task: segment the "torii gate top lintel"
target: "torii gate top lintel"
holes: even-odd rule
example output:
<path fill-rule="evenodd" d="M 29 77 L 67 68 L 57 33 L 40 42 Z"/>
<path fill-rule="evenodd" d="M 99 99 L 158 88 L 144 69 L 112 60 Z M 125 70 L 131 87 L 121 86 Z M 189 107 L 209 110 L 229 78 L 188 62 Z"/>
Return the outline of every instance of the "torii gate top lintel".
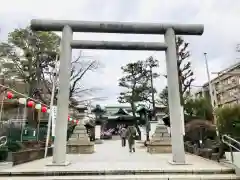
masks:
<path fill-rule="evenodd" d="M 143 23 L 121 22 L 107 22 L 83 21 L 61 20 L 48 20 L 34 19 L 32 20 L 31 21 L 31 28 L 32 30 L 41 31 L 62 31 L 64 26 L 70 26 L 73 32 L 82 32 L 105 33 L 118 33 L 141 34 L 163 34 L 167 31 L 166 30 L 170 28 L 174 29 L 175 33 L 178 35 L 202 35 L 204 31 L 204 26 L 200 24 L 170 24 L 148 23 Z"/>

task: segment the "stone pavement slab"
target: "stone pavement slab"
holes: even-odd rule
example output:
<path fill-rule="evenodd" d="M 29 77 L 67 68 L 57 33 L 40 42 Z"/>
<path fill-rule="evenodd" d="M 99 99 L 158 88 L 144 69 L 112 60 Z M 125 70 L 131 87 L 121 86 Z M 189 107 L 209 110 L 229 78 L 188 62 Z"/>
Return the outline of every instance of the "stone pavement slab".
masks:
<path fill-rule="evenodd" d="M 113 141 L 109 140 L 95 146 L 95 154 L 67 155 L 67 159 L 72 163 L 67 167 L 45 166 L 50 163 L 53 157 L 49 157 L 45 159 L 38 160 L 20 165 L 15 166 L 9 169 L 5 169 L 0 172 L 18 172 L 37 172 L 42 171 L 46 172 L 55 171 L 59 172 L 74 171 L 106 171 L 127 170 L 131 171 L 135 170 L 165 172 L 174 172 L 178 171 L 180 173 L 186 172 L 187 173 L 196 171 L 201 172 L 208 172 L 217 171 L 219 172 L 232 170 L 232 169 L 222 165 L 213 161 L 207 160 L 197 156 L 186 154 L 186 158 L 189 165 L 172 165 L 168 162 L 172 160 L 172 154 L 151 154 L 147 153 L 145 148 L 137 149 L 136 153 L 129 153 L 127 147 L 121 147 L 121 143 L 119 140 Z"/>

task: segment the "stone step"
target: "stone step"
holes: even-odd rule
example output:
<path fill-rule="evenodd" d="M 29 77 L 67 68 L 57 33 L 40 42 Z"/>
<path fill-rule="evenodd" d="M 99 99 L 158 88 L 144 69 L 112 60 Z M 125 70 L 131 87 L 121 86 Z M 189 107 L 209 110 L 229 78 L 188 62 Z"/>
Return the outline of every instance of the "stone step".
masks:
<path fill-rule="evenodd" d="M 0 180 L 91 180 L 141 180 L 168 180 L 232 180 L 236 180 L 240 178 L 233 174 L 209 174 L 205 175 L 195 174 L 186 174 L 188 175 L 180 174 L 174 174 L 170 175 L 166 174 L 155 174 L 153 175 L 107 175 L 87 176 L 47 176 L 31 177 L 27 176 L 9 177 L 0 177 Z"/>
<path fill-rule="evenodd" d="M 153 135 L 153 136 L 166 137 L 170 137 L 170 134 L 168 133 L 156 133 L 154 134 Z"/>
<path fill-rule="evenodd" d="M 110 175 L 151 175 L 155 174 L 162 175 L 176 175 L 174 174 L 181 175 L 192 175 L 194 174 L 199 175 L 218 174 L 222 175 L 227 174 L 234 174 L 235 170 L 232 168 L 228 168 L 226 167 L 222 169 L 220 168 L 213 168 L 203 169 L 199 168 L 193 169 L 186 169 L 178 168 L 177 165 L 174 169 L 170 168 L 171 169 L 148 169 L 146 166 L 146 169 L 121 169 L 107 170 L 109 169 L 103 170 L 62 170 L 60 171 L 56 169 L 55 170 L 45 169 L 39 169 L 36 171 L 20 170 L 22 171 L 0 171 L 0 177 L 5 177 L 12 176 L 10 177 L 27 176 L 35 177 L 42 176 L 55 176 L 53 177 L 62 176 L 83 176 Z"/>
<path fill-rule="evenodd" d="M 151 139 L 150 138 L 150 143 L 152 141 L 156 142 L 154 141 L 160 141 L 163 142 L 161 141 L 166 142 L 171 142 L 171 137 L 165 137 L 167 136 L 163 137 L 156 137 L 158 136 L 155 137 Z"/>

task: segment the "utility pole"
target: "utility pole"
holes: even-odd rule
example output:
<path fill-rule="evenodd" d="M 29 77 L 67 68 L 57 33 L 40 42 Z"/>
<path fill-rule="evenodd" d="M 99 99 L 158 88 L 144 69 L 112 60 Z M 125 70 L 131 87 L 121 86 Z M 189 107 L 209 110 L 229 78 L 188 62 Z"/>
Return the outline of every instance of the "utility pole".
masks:
<path fill-rule="evenodd" d="M 215 113 L 215 107 L 214 100 L 213 89 L 210 77 L 209 67 L 208 64 L 207 53 L 204 53 L 205 61 L 206 68 L 208 80 L 209 92 L 210 97 L 211 101 L 211 103 L 213 111 L 214 124 L 216 125 L 216 133 L 218 137 L 219 135 L 219 133 L 217 125 L 217 121 Z"/>
<path fill-rule="evenodd" d="M 209 93 L 211 101 L 211 104 L 214 109 L 215 104 L 214 106 L 214 102 L 213 89 L 211 82 L 209 68 L 208 64 L 207 53 L 204 53 L 205 61 L 206 68 L 208 81 L 209 89 Z"/>
<path fill-rule="evenodd" d="M 50 111 L 48 119 L 47 134 L 45 146 L 45 151 L 44 158 L 46 158 L 47 157 L 48 147 L 50 135 L 51 123 L 52 119 L 53 107 L 54 103 L 55 91 L 57 78 L 58 74 L 57 75 L 58 71 L 58 70 L 56 66 L 57 66 L 58 59 L 58 55 L 56 55 L 55 65 L 54 68 L 53 73 L 53 77 L 52 90 L 50 104 Z"/>

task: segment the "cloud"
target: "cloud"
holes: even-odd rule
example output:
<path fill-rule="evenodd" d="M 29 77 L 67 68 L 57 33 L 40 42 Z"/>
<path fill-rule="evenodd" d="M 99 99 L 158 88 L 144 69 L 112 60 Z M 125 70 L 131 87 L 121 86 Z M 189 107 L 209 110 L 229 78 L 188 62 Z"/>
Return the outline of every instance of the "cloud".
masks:
<path fill-rule="evenodd" d="M 70 0 L 66 1 L 48 0 L 26 0 L 22 1 L 12 0 L 8 0 L 1 4 L 0 9 L 0 40 L 6 40 L 7 34 L 15 28 L 24 27 L 29 24 L 30 20 L 35 18 L 65 19 L 99 21 L 114 21 L 137 22 L 145 22 L 164 23 L 168 22 L 181 23 L 203 23 L 205 26 L 205 31 L 202 37 L 190 36 L 183 36 L 190 43 L 191 57 L 193 68 L 196 78 L 194 84 L 200 85 L 206 81 L 207 77 L 204 62 L 203 51 L 208 53 L 210 71 L 217 71 L 228 66 L 236 61 L 236 53 L 234 52 L 236 44 L 239 43 L 240 37 L 239 10 L 240 4 L 240 0 L 233 0 L 229 1 L 223 0 L 196 0 L 192 1 L 186 0 L 153 0 L 149 1 L 143 0 L 103 0 L 99 1 L 93 0 Z M 165 73 L 166 67 L 164 53 L 160 52 L 106 51 L 94 50 L 86 50 L 85 53 L 93 56 L 102 62 L 105 67 L 94 73 L 88 74 L 84 79 L 83 83 L 85 87 L 99 86 L 104 89 L 98 95 L 110 97 L 105 103 L 115 103 L 117 94 L 119 93 L 119 89 L 117 81 L 121 75 L 120 66 L 133 61 L 146 58 L 152 54 L 161 61 L 160 66 L 156 71 Z M 163 42 L 163 36 L 139 35 L 99 34 L 93 33 L 74 33 L 74 39 L 98 40 L 141 41 L 146 41 Z M 163 77 L 154 82 L 159 92 L 166 85 L 166 81 Z"/>

